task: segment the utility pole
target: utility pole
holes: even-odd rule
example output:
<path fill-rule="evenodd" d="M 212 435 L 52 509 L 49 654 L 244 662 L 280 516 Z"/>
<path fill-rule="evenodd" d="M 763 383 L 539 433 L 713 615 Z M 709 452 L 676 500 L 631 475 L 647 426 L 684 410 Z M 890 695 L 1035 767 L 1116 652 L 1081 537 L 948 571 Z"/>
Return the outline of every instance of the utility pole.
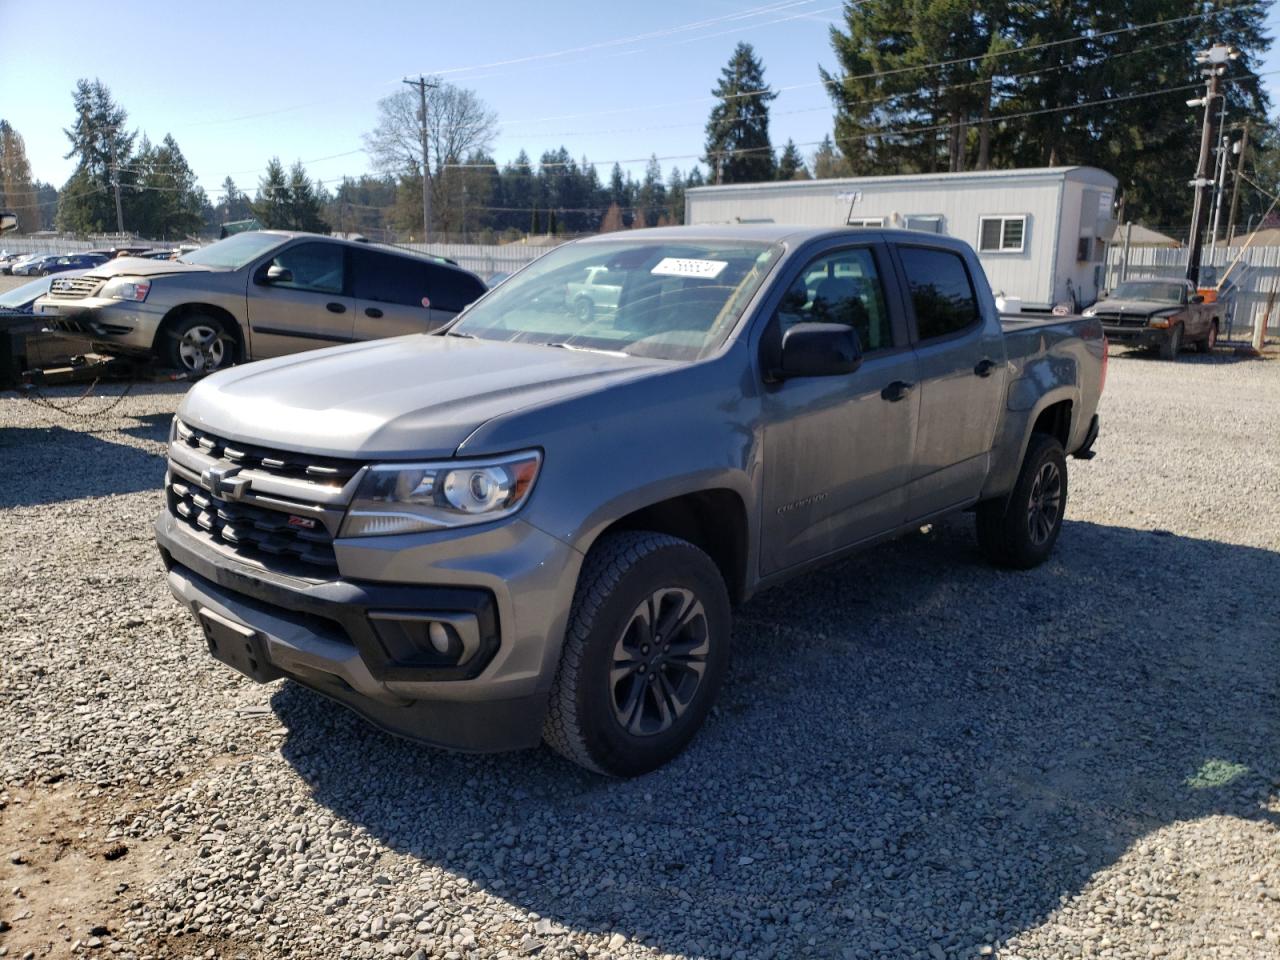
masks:
<path fill-rule="evenodd" d="M 107 132 L 111 164 L 110 178 L 114 188 L 114 194 L 118 233 L 123 236 L 125 232 L 123 222 L 120 180 L 116 149 L 116 134 L 118 128 L 112 127 Z"/>
<path fill-rule="evenodd" d="M 424 243 L 430 243 L 431 219 L 430 175 L 428 145 L 428 125 L 426 92 L 428 88 L 435 89 L 439 84 L 429 83 L 425 77 L 420 75 L 416 80 L 404 79 L 404 83 L 418 88 L 420 99 L 420 108 L 419 113 L 422 159 L 423 225 Z"/>
<path fill-rule="evenodd" d="M 1230 138 L 1224 135 L 1220 139 L 1215 165 L 1213 209 L 1209 245 L 1209 255 L 1212 262 L 1215 251 L 1220 224 L 1228 161 L 1228 150 L 1230 143 Z"/>
<path fill-rule="evenodd" d="M 1249 143 L 1249 130 L 1250 120 L 1246 119 L 1243 126 L 1242 136 L 1237 145 L 1237 166 L 1235 175 L 1233 179 L 1226 240 L 1228 246 L 1234 238 L 1238 211 L 1239 187 L 1243 174 L 1245 162 L 1245 156 Z"/>
<path fill-rule="evenodd" d="M 1208 192 L 1214 183 L 1210 169 L 1212 148 L 1216 138 L 1215 123 L 1215 99 L 1221 95 L 1220 82 L 1226 71 L 1226 62 L 1239 58 L 1239 50 L 1224 44 L 1214 44 L 1210 49 L 1196 54 L 1196 61 L 1207 66 L 1201 73 L 1207 78 L 1206 94 L 1203 98 L 1187 101 L 1187 105 L 1192 107 L 1204 105 L 1204 114 L 1199 158 L 1195 178 L 1190 184 L 1196 189 L 1193 210 L 1186 278 L 1198 286 L 1204 234 L 1210 212 L 1211 196 Z"/>

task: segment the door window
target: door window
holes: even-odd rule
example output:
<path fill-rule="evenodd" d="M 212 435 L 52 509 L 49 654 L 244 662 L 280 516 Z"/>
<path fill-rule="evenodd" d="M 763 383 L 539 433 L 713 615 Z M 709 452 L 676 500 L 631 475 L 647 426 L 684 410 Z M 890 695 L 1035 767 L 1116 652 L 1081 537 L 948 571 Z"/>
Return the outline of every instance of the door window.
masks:
<path fill-rule="evenodd" d="M 353 292 L 357 299 L 422 308 L 428 306 L 423 301 L 431 296 L 425 262 L 404 257 L 362 250 L 353 252 Z"/>
<path fill-rule="evenodd" d="M 341 294 L 343 290 L 343 280 L 345 248 L 337 243 L 308 242 L 281 250 L 269 263 L 290 271 L 292 279 L 286 282 L 275 282 L 271 286 L 332 294 Z"/>
<path fill-rule="evenodd" d="M 915 312 L 918 337 L 922 340 L 944 337 L 968 328 L 979 321 L 980 313 L 975 292 L 966 265 L 960 256 L 950 251 L 928 248 L 902 246 L 899 252 Z"/>
<path fill-rule="evenodd" d="M 787 291 L 778 309 L 781 336 L 792 325 L 803 322 L 837 323 L 853 327 L 857 332 L 863 353 L 893 347 L 893 334 L 882 284 L 874 256 L 868 247 L 839 250 L 819 257 L 806 266 Z"/>

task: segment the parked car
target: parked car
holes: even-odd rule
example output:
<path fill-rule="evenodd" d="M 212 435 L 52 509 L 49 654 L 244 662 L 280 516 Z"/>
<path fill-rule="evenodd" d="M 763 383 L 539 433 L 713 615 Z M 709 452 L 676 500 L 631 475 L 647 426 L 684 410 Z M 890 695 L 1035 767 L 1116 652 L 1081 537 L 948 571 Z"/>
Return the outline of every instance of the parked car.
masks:
<path fill-rule="evenodd" d="M 110 354 L 153 355 L 169 367 L 205 374 L 236 362 L 270 357 L 331 345 L 434 330 L 453 319 L 462 308 L 486 292 L 480 279 L 467 271 L 401 251 L 305 233 L 258 231 L 237 234 L 169 261 L 120 258 L 96 267 L 88 276 L 54 286 L 35 306 L 53 329 L 91 340 L 95 350 Z"/>
<path fill-rule="evenodd" d="M 1215 347 L 1227 302 L 1206 303 L 1204 297 L 1190 281 L 1177 279 L 1143 279 L 1122 282 L 1105 298 L 1084 310 L 1084 315 L 1099 318 L 1109 340 L 1119 343 L 1157 349 L 1165 360 L 1174 360 L 1185 345 L 1194 344 L 1200 352 L 1210 352 Z"/>
<path fill-rule="evenodd" d="M 6 275 L 10 274 L 13 264 L 28 255 L 12 252 L 0 252 L 0 275 Z"/>
<path fill-rule="evenodd" d="M 78 271 L 87 270 L 106 262 L 108 258 L 100 254 L 84 253 L 45 258 L 39 265 L 30 271 L 28 275 L 37 275 L 44 276 L 71 271 Z"/>
<path fill-rule="evenodd" d="M 617 309 L 621 287 L 615 276 L 611 276 L 607 265 L 597 264 L 585 268 L 581 275 L 566 284 L 565 297 L 580 320 L 589 321 L 598 312 L 608 313 Z"/>
<path fill-rule="evenodd" d="M 289 676 L 402 735 L 463 750 L 496 750 L 547 743 L 589 769 L 626 776 L 654 768 L 681 751 L 701 724 L 724 677 L 729 657 L 731 605 L 799 573 L 960 510 L 975 509 L 979 543 L 998 564 L 1025 569 L 1046 560 L 1060 532 L 1068 493 L 1066 455 L 1090 456 L 1107 354 L 1097 319 L 1000 320 L 979 260 L 963 241 L 922 232 L 741 226 L 669 228 L 595 237 L 556 247 L 476 303 L 441 335 L 398 338 L 220 372 L 189 390 L 172 424 L 164 508 L 154 526 L 172 592 L 197 616 L 212 655 L 259 682 Z M 613 314 L 585 323 L 563 296 L 565 286 L 600 264 L 621 291 Z"/>
<path fill-rule="evenodd" d="M 11 265 L 10 273 L 15 276 L 38 276 L 40 268 L 43 263 L 56 259 L 60 254 L 37 253 L 28 255 L 24 258 L 16 261 Z"/>

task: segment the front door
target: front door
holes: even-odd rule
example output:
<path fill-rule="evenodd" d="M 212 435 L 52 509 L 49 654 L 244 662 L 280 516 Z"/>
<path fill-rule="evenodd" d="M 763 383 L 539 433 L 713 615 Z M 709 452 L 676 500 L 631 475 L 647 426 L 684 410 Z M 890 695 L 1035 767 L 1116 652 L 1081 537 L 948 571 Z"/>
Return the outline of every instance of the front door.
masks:
<path fill-rule="evenodd" d="M 915 520 L 975 500 L 988 474 L 990 454 L 1006 388 L 1005 347 L 999 321 L 987 321 L 964 258 L 953 250 L 923 245 L 898 245 L 896 249 L 909 296 L 914 328 L 920 387 L 919 423 L 911 482 L 908 492 L 908 519 Z"/>
<path fill-rule="evenodd" d="M 865 358 L 859 369 L 848 375 L 789 379 L 766 387 L 764 395 L 763 498 L 761 574 L 766 576 L 826 555 L 896 528 L 904 519 L 905 491 L 912 456 L 918 399 L 915 355 L 909 345 L 900 304 L 887 296 L 882 280 L 888 261 L 884 247 L 870 244 L 830 250 L 809 261 L 791 282 L 764 341 L 776 345 L 787 328 L 797 322 L 843 323 L 856 328 Z"/>
<path fill-rule="evenodd" d="M 247 295 L 247 311 L 253 357 L 260 359 L 352 341 L 354 301 L 346 292 L 345 271 L 346 247 L 340 243 L 306 240 L 283 248 L 257 267 L 250 277 Z M 271 267 L 278 267 L 275 278 L 267 276 Z"/>

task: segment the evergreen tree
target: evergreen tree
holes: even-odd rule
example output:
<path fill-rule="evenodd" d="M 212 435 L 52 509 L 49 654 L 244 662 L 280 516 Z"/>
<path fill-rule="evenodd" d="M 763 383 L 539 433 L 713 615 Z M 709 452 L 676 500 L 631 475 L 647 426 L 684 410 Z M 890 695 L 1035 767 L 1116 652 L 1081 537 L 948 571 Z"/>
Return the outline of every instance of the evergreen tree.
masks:
<path fill-rule="evenodd" d="M 654 154 L 650 156 L 637 197 L 637 216 L 643 222 L 639 225 L 650 227 L 656 226 L 667 213 L 666 202 L 666 188 L 663 181 L 661 167 Z"/>
<path fill-rule="evenodd" d="M 251 204 L 252 213 L 266 229 L 289 229 L 291 225 L 291 209 L 289 183 L 284 169 L 278 157 L 274 157 L 269 161 L 264 177 L 260 180 L 256 198 Z"/>
<path fill-rule="evenodd" d="M 20 232 L 33 232 L 39 229 L 39 208 L 37 203 L 35 186 L 32 180 L 30 165 L 26 155 L 23 137 L 6 121 L 0 118 L 0 209 L 12 211 L 18 215 Z"/>
<path fill-rule="evenodd" d="M 848 161 L 838 153 L 829 133 L 823 139 L 815 151 L 812 161 L 813 177 L 817 179 L 827 179 L 851 176 L 853 172 Z"/>
<path fill-rule="evenodd" d="M 611 202 L 608 207 L 601 222 L 599 233 L 615 232 L 626 228 L 623 222 L 621 209 L 616 202 Z"/>
<path fill-rule="evenodd" d="M 133 163 L 135 184 L 126 207 L 126 219 L 136 233 L 142 236 L 165 239 L 183 238 L 198 233 L 205 222 L 204 211 L 208 201 L 172 135 L 166 135 L 158 147 L 153 147 L 144 135 Z"/>
<path fill-rule="evenodd" d="M 328 233 L 330 228 L 324 220 L 321 212 L 323 197 L 307 175 L 302 163 L 298 160 L 291 169 L 288 188 L 289 229 L 311 232 Z"/>
<path fill-rule="evenodd" d="M 811 179 L 809 172 L 799 151 L 792 140 L 789 138 L 779 160 L 776 174 L 778 181 L 801 180 Z"/>
<path fill-rule="evenodd" d="M 764 68 L 750 44 L 739 43 L 712 92 L 720 101 L 712 110 L 706 129 L 706 161 L 712 170 L 711 181 L 718 184 L 765 181 L 773 179 L 774 157 L 769 134 L 769 103 L 777 96 L 764 81 Z"/>
<path fill-rule="evenodd" d="M 80 79 L 73 93 L 76 122 L 64 132 L 71 144 L 67 158 L 76 157 L 76 169 L 60 193 L 57 220 L 60 229 L 80 234 L 114 232 L 117 227 L 112 182 L 113 175 L 119 178 L 123 190 L 132 185 L 134 178 L 130 162 L 135 134 L 125 130 L 128 113 L 113 100 L 109 90 L 101 81 Z"/>
<path fill-rule="evenodd" d="M 669 175 L 667 183 L 667 223 L 674 225 L 679 225 L 685 223 L 685 178 L 678 167 L 673 167 Z"/>

